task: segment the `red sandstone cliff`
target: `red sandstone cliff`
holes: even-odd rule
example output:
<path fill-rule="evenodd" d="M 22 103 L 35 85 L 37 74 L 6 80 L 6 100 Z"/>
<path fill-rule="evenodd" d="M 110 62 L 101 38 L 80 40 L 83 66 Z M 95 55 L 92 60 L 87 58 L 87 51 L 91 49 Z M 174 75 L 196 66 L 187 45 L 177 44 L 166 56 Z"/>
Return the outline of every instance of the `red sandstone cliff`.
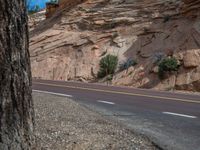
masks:
<path fill-rule="evenodd" d="M 109 53 L 115 54 L 119 56 L 120 62 L 129 58 L 137 60 L 138 64 L 124 71 L 116 73 L 112 81 L 113 84 L 167 90 L 174 89 L 200 91 L 200 4 L 200 0 L 178 0 L 174 1 L 152 0 L 142 0 L 138 1 L 128 0 L 90 0 L 74 6 L 74 0 L 72 5 L 61 5 L 65 8 L 55 13 L 53 17 L 41 22 L 35 30 L 31 32 L 30 48 L 33 77 L 37 78 L 61 80 L 72 80 L 91 81 L 95 80 L 97 72 L 99 68 L 99 60 L 105 55 Z M 175 57 L 180 62 L 180 69 L 175 73 L 170 75 L 164 80 L 159 79 L 157 73 L 157 66 L 154 62 L 158 55 Z M 70 2 L 68 0 L 62 2 Z"/>

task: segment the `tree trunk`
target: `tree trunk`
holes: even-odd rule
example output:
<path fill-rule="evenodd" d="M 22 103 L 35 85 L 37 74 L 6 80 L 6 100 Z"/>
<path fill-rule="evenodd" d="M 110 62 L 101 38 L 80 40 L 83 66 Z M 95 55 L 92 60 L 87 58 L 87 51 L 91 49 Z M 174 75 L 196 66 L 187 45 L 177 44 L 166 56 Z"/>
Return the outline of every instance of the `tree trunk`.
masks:
<path fill-rule="evenodd" d="M 28 34 L 27 17 L 25 4 L 25 0 L 0 0 L 0 150 L 24 150 L 31 149 L 32 144 L 34 140 L 33 134 L 34 128 L 34 114 L 33 103 L 31 95 L 31 76 L 29 56 L 28 47 Z"/>

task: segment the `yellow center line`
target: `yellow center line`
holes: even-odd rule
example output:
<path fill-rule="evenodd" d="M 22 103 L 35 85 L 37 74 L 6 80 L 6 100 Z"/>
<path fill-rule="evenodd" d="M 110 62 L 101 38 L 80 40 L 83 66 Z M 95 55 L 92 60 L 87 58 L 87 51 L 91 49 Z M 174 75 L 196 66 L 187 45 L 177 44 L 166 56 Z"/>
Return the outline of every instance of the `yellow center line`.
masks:
<path fill-rule="evenodd" d="M 144 94 L 133 93 L 125 92 L 116 91 L 110 90 L 106 90 L 91 88 L 82 87 L 72 86 L 62 85 L 52 84 L 46 83 L 32 82 L 35 84 L 45 85 L 49 86 L 60 87 L 67 88 L 78 89 L 90 91 L 102 92 L 106 93 L 119 94 L 133 96 L 138 96 L 143 97 L 154 98 L 159 100 L 163 99 L 161 100 L 165 100 L 178 101 L 180 102 L 195 103 L 200 104 L 200 99 L 199 101 L 197 100 L 186 99 L 176 98 L 164 97 L 160 96 L 156 96 Z"/>

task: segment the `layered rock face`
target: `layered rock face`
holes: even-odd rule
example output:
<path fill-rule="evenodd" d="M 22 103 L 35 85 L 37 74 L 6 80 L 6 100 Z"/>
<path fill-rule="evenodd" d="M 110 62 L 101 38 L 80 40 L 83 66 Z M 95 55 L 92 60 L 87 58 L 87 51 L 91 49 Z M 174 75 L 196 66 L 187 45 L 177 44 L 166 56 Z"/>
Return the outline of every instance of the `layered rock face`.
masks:
<path fill-rule="evenodd" d="M 62 9 L 67 7 L 70 8 L 68 7 L 73 7 L 87 0 L 59 0 L 59 5 L 60 9 Z"/>
<path fill-rule="evenodd" d="M 169 1 L 157 0 L 89 0 L 71 9 L 65 9 L 60 11 L 51 18 L 38 25 L 35 30 L 31 32 L 30 49 L 33 77 L 38 78 L 56 80 L 71 80 L 92 81 L 96 79 L 96 75 L 99 69 L 99 60 L 107 54 L 114 54 L 119 57 L 120 63 L 129 58 L 137 60 L 138 64 L 124 71 L 116 73 L 112 81 L 113 85 L 122 85 L 138 87 L 151 88 L 164 90 L 175 89 L 200 91 L 199 83 L 200 79 L 200 54 L 200 4 L 200 0 L 191 1 L 171 0 Z M 179 70 L 175 73 L 169 75 L 166 79 L 162 80 L 158 79 L 157 71 L 158 71 L 156 62 L 159 57 L 169 57 L 178 58 L 180 65 Z"/>

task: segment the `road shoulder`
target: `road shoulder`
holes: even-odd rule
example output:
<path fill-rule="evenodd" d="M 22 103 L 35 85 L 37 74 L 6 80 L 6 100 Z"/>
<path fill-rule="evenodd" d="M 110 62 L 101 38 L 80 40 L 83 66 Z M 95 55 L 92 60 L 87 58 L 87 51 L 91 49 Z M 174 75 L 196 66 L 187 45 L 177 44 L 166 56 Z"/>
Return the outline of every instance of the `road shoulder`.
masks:
<path fill-rule="evenodd" d="M 49 149 L 54 150 L 56 149 L 63 150 L 67 149 L 72 150 L 95 149 L 95 150 L 106 149 L 127 149 L 156 150 L 157 148 L 147 139 L 127 129 L 122 127 L 117 123 L 113 121 L 108 120 L 99 114 L 88 109 L 82 106 L 70 99 L 66 97 L 47 94 L 43 93 L 33 92 L 33 97 L 35 105 L 36 131 L 36 137 L 37 145 L 38 149 Z"/>

